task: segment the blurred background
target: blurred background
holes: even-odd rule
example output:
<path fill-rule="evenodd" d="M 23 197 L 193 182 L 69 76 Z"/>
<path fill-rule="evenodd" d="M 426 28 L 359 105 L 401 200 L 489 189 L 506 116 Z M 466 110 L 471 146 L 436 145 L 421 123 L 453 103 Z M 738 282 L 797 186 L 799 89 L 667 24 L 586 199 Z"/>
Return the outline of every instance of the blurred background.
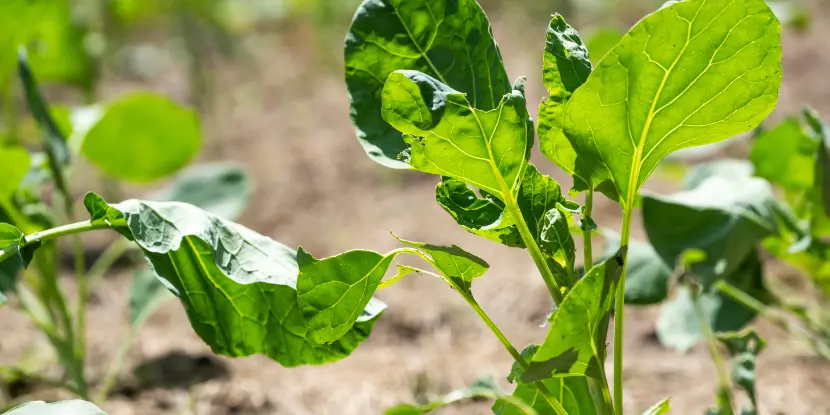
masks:
<path fill-rule="evenodd" d="M 489 261 L 493 268 L 474 288 L 477 298 L 517 346 L 544 338 L 543 322 L 551 309 L 547 292 L 527 255 L 466 233 L 434 202 L 435 176 L 387 169 L 371 161 L 355 139 L 343 77 L 343 40 L 359 0 L 1 0 L 0 5 L 0 140 L 38 147 L 39 135 L 14 72 L 18 44 L 27 44 L 30 63 L 66 136 L 83 127 L 85 115 L 150 90 L 198 113 L 200 134 L 190 164 L 220 161 L 244 168 L 253 186 L 238 222 L 290 246 L 302 245 L 319 257 L 359 248 L 386 251 L 396 246 L 388 231 L 408 239 L 457 244 Z M 166 301 L 138 332 L 121 376 L 105 409 L 112 415 L 151 414 L 375 414 L 396 403 L 417 401 L 462 387 L 487 374 L 503 380 L 512 359 L 459 297 L 437 279 L 409 278 L 378 294 L 390 306 L 368 341 L 349 358 L 329 366 L 285 369 L 261 356 L 233 360 L 212 355 L 191 328 L 179 303 Z M 609 49 L 626 29 L 662 3 L 654 0 L 480 0 L 490 19 L 511 77 L 526 76 L 530 115 L 546 93 L 540 79 L 545 30 L 552 12 L 562 13 L 587 41 L 592 56 Z M 626 410 L 641 409 L 669 395 L 676 414 L 700 413 L 713 402 L 716 383 L 713 366 L 702 344 L 683 354 L 661 346 L 654 333 L 658 307 L 628 307 L 626 334 Z M 773 121 L 798 112 L 805 104 L 830 117 L 830 3 L 823 1 L 769 1 L 784 24 L 784 82 Z M 758 364 L 763 414 L 830 414 L 830 364 L 812 357 L 806 347 L 772 325 L 759 320 L 759 330 L 771 343 Z M 91 294 L 88 319 L 89 375 L 93 382 L 104 377 L 108 363 L 130 331 L 129 290 L 138 262 L 120 258 Z M 74 191 L 98 190 L 109 200 L 148 196 L 168 185 L 168 178 L 121 180 L 108 173 L 107 160 L 119 163 L 119 154 L 80 157 L 71 170 Z M 49 372 L 48 346 L 24 316 L 0 308 L 0 365 L 24 364 Z M 747 157 L 747 139 L 739 137 L 719 146 L 686 153 L 652 177 L 646 188 L 665 193 L 679 189 L 676 170 L 686 164 L 728 156 Z M 66 395 L 26 378 L 7 378 L 2 386 L 5 401 L 60 398 Z M 618 227 L 620 213 L 615 203 L 604 199 L 596 203 L 594 216 L 600 226 Z M 809 290 L 788 266 L 772 263 L 767 276 L 796 290 Z M 88 263 L 96 262 L 115 238 L 97 233 L 84 238 Z M 571 180 L 534 152 L 537 165 L 568 188 Z M 467 405 L 443 413 L 489 414 L 488 403 Z M 70 249 L 65 249 L 63 285 L 72 288 Z M 634 237 L 645 238 L 638 227 Z"/>

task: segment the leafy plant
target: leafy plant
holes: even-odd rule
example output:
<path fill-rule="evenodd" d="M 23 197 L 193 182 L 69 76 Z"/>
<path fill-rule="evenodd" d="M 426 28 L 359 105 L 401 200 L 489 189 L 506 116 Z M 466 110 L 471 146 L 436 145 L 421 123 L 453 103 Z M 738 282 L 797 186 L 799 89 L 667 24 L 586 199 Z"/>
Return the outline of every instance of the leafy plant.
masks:
<path fill-rule="evenodd" d="M 554 307 L 544 341 L 519 352 L 475 300 L 471 285 L 490 268 L 485 261 L 457 246 L 440 246 L 397 238 L 403 246 L 383 254 L 359 249 L 319 260 L 301 247 L 296 251 L 242 226 L 185 203 L 139 200 L 111 203 L 91 192 L 83 200 L 91 219 L 31 233 L 7 226 L 0 258 L 28 264 L 34 252 L 58 237 L 109 228 L 137 245 L 165 286 L 179 298 L 196 333 L 217 353 L 229 356 L 266 355 L 284 366 L 330 363 L 348 356 L 367 337 L 387 306 L 374 297 L 375 292 L 411 275 L 429 275 L 444 281 L 464 298 L 516 361 L 508 379 L 517 386 L 510 396 L 481 387 L 462 396 L 488 396 L 497 399 L 493 412 L 555 414 L 578 413 L 619 414 L 623 413 L 623 333 L 632 219 L 640 188 L 664 157 L 682 148 L 717 142 L 757 127 L 775 106 L 781 75 L 780 25 L 763 0 L 692 0 L 672 2 L 638 23 L 593 67 L 585 43 L 560 15 L 554 15 L 548 28 L 543 60 L 543 77 L 548 93 L 535 128 L 527 112 L 524 77 L 511 85 L 487 18 L 475 0 L 367 0 L 359 7 L 345 43 L 346 80 L 357 137 L 370 157 L 383 165 L 442 176 L 436 190 L 436 201 L 467 231 L 506 245 L 527 250 L 548 290 Z M 623 212 L 619 248 L 594 265 L 592 207 L 595 190 L 618 202 Z M 529 162 L 537 132 L 542 153 L 575 179 L 573 190 L 565 195 L 558 184 Z M 750 253 L 753 244 L 736 246 L 720 259 L 717 244 L 706 253 L 728 265 L 695 264 L 713 272 L 735 271 Z M 605 376 L 608 327 L 614 318 L 614 388 Z M 654 250 L 661 257 L 677 257 L 671 226 L 657 226 L 669 241 Z M 400 255 L 419 257 L 429 267 L 397 266 L 397 275 L 385 277 Z M 571 232 L 582 233 L 583 273 L 576 268 L 576 246 Z M 437 406 L 397 408 L 398 413 L 421 413 Z M 665 400 L 645 412 L 653 415 L 669 411 Z M 713 206 L 709 220 L 717 220 L 717 207 L 737 216 L 728 206 Z M 769 229 L 744 224 L 761 239 Z M 690 193 L 709 189 L 709 181 L 690 186 Z M 584 206 L 567 198 L 585 191 Z"/>

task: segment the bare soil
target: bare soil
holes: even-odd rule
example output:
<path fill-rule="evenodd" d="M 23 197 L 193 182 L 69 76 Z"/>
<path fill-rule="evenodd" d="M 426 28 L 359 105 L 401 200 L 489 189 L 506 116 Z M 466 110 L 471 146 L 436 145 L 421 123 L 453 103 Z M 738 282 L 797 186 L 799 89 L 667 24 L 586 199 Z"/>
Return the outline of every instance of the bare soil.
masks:
<path fill-rule="evenodd" d="M 551 306 L 543 283 L 525 252 L 497 245 L 463 232 L 434 202 L 435 177 L 408 172 L 390 171 L 368 159 L 355 139 L 348 117 L 348 104 L 339 64 L 321 69 L 320 62 L 340 59 L 340 45 L 333 44 L 324 58 L 310 50 L 313 31 L 297 27 L 289 33 L 264 37 L 259 55 L 246 58 L 244 64 L 215 64 L 219 86 L 213 111 L 204 124 L 213 149 L 202 157 L 242 162 L 257 182 L 256 196 L 241 222 L 290 246 L 301 244 L 319 257 L 357 248 L 385 251 L 396 246 L 388 231 L 410 239 L 457 244 L 488 260 L 492 270 L 474 285 L 474 294 L 517 347 L 543 339 L 545 331 L 541 326 Z M 371 337 L 349 358 L 328 366 L 285 369 L 263 356 L 235 359 L 214 356 L 189 327 L 185 314 L 176 300 L 167 304 L 148 321 L 128 359 L 122 382 L 104 408 L 112 415 L 175 414 L 222 415 L 228 414 L 345 415 L 381 414 L 383 409 L 401 402 L 411 402 L 467 385 L 485 374 L 503 380 L 512 359 L 459 296 L 439 281 L 418 277 L 405 279 L 377 295 L 390 305 Z M 653 333 L 658 308 L 627 308 L 625 344 L 625 411 L 633 414 L 670 395 L 675 414 L 699 414 L 714 402 L 715 378 L 711 360 L 702 346 L 683 356 L 660 346 Z M 758 365 L 761 414 L 830 415 L 830 364 L 812 357 L 804 346 L 762 320 L 756 325 L 769 344 Z M 830 116 L 830 53 L 826 9 L 815 17 L 812 32 L 785 34 L 785 80 L 775 118 L 798 111 L 805 103 Z M 90 376 L 98 382 L 128 329 L 127 290 L 132 272 L 118 269 L 97 288 L 89 308 Z M 539 72 L 544 24 L 517 24 L 514 18 L 494 16 L 496 37 L 500 39 L 510 74 L 528 76 L 529 103 L 540 101 L 543 92 Z M 20 314 L 4 309 L 0 314 L 0 364 L 10 364 L 48 349 L 44 341 Z M 186 89 L 181 72 L 151 80 L 113 79 L 106 84 L 105 96 L 136 87 L 152 87 L 182 98 Z M 602 200 L 595 210 L 601 224 L 614 228 L 620 214 L 614 203 Z M 446 414 L 489 414 L 489 403 L 477 403 L 442 411 Z M 776 265 L 772 283 L 788 284 L 794 277 L 792 271 Z M 533 156 L 542 169 L 567 185 L 568 180 L 537 155 Z M 657 177 L 648 184 L 651 189 L 668 192 L 674 185 Z M 32 396 L 52 399 L 63 395 L 42 389 Z"/>

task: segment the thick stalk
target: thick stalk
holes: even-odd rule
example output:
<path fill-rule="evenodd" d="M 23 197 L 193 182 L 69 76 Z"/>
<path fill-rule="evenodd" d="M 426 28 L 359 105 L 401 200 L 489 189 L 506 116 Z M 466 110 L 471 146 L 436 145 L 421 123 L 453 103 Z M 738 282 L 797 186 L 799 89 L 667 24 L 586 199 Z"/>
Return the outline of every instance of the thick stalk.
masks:
<path fill-rule="evenodd" d="M 627 250 L 623 259 L 624 265 L 617 289 L 615 302 L 614 325 L 614 406 L 616 415 L 623 415 L 623 344 L 624 322 L 624 308 L 627 260 Z M 633 208 L 629 205 L 623 206 L 623 219 L 620 244 L 622 248 L 628 245 L 630 237 Z"/>
<path fill-rule="evenodd" d="M 519 209 L 516 199 L 514 198 L 506 198 L 506 206 L 509 212 L 514 219 L 518 230 L 523 240 L 548 289 L 555 304 L 560 305 L 563 299 L 563 294 L 559 285 L 556 281 L 549 266 L 547 264 L 543 255 Z"/>
<path fill-rule="evenodd" d="M 592 249 L 592 231 L 588 229 L 583 229 L 583 255 L 584 269 L 586 274 L 593 266 Z M 590 187 L 586 192 L 585 202 L 582 216 L 583 220 L 586 218 L 591 218 L 592 214 L 593 195 L 593 191 Z"/>

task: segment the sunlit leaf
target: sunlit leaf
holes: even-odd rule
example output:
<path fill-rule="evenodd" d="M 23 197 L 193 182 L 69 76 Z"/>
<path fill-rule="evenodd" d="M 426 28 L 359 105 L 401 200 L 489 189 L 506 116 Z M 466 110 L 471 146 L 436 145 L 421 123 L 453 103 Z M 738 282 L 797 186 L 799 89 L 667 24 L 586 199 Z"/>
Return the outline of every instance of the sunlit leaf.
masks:
<path fill-rule="evenodd" d="M 588 35 L 585 43 L 590 54 L 591 63 L 596 64 L 621 40 L 623 35 L 619 29 L 611 27 L 604 27 L 593 31 Z"/>
<path fill-rule="evenodd" d="M 671 410 L 669 397 L 658 402 L 654 405 L 642 413 L 642 415 L 659 415 L 668 414 Z"/>
<path fill-rule="evenodd" d="M 183 107 L 163 96 L 150 93 L 139 92 L 128 95 L 107 104 L 99 119 L 86 133 L 82 142 L 82 152 L 91 161 L 108 174 L 118 178 L 139 182 L 146 182 L 162 178 L 176 172 L 191 160 L 199 149 L 201 135 L 198 118 L 193 110 Z"/>
<path fill-rule="evenodd" d="M 642 20 L 605 56 L 583 86 L 576 91 L 566 105 L 563 127 L 581 159 L 596 170 L 606 170 L 619 191 L 619 203 L 625 207 L 633 206 L 637 192 L 658 164 L 666 155 L 683 148 L 717 142 L 755 128 L 774 108 L 782 75 L 781 65 L 780 24 L 763 0 L 691 0 L 671 3 Z"/>
<path fill-rule="evenodd" d="M 431 0 L 417 1 L 395 0 L 366 0 L 358 8 L 346 39 L 345 54 L 346 82 L 351 103 L 351 116 L 359 140 L 370 157 L 384 165 L 396 168 L 408 168 L 406 164 L 398 159 L 399 154 L 408 147 L 400 133 L 386 123 L 381 116 L 381 92 L 387 79 L 394 71 L 408 69 L 422 72 L 467 95 L 471 106 L 485 111 L 497 108 L 502 97 L 510 91 L 510 84 L 487 18 L 475 0 Z"/>
<path fill-rule="evenodd" d="M 815 174 L 814 167 L 819 142 L 805 132 L 801 124 L 797 119 L 791 118 L 760 134 L 756 139 L 753 145 L 750 158 L 755 168 L 755 174 L 789 190 L 807 190 L 813 187 Z"/>
<path fill-rule="evenodd" d="M 296 287 L 299 270 L 295 251 L 253 231 L 183 203 L 130 200 L 117 204 L 107 204 L 96 194 L 87 194 L 85 203 L 94 221 L 105 220 L 118 230 L 131 236 L 143 251 L 157 275 L 166 281 L 166 285 L 180 300 L 196 333 L 218 354 L 236 357 L 262 353 L 285 366 L 333 362 L 348 355 L 367 337 L 384 306 L 377 302 L 362 312 L 359 321 L 338 340 L 326 345 L 317 344 L 309 338 L 310 328 L 303 317 L 298 304 Z"/>
<path fill-rule="evenodd" d="M 428 254 L 433 260 L 439 271 L 448 278 L 456 288 L 471 294 L 471 286 L 474 279 L 484 275 L 489 268 L 489 264 L 480 258 L 470 253 L 455 245 L 449 246 L 440 246 L 423 243 L 404 240 L 396 236 L 396 239 L 405 244 L 419 249 Z"/>

